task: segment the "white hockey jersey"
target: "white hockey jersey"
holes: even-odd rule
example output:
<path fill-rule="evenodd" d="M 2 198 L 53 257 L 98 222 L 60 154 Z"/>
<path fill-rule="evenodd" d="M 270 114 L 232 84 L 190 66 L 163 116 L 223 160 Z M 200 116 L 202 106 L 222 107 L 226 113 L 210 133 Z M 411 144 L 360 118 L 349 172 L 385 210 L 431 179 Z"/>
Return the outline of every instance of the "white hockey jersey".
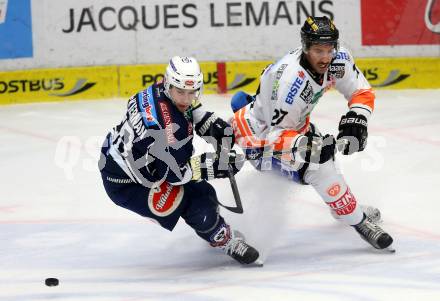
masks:
<path fill-rule="evenodd" d="M 374 94 L 368 82 L 355 65 L 353 58 L 347 49 L 341 47 L 335 58 L 324 75 L 321 83 L 317 82 L 300 63 L 302 51 L 301 47 L 289 53 L 275 63 L 268 66 L 260 77 L 260 88 L 255 101 L 235 114 L 235 128 L 239 138 L 237 142 L 244 147 L 250 147 L 265 144 L 274 144 L 276 149 L 281 149 L 292 146 L 299 135 L 308 131 L 309 125 L 309 116 L 325 92 L 334 87 L 347 98 L 349 109 L 369 118 L 374 108 Z"/>

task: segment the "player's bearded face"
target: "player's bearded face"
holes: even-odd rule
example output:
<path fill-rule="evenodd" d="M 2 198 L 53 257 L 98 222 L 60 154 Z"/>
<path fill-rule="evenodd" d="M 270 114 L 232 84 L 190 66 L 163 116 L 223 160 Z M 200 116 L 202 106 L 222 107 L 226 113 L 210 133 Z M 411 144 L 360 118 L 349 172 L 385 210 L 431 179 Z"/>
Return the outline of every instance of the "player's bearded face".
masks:
<path fill-rule="evenodd" d="M 327 71 L 330 64 L 333 58 L 335 50 L 334 46 L 329 44 L 315 44 L 310 47 L 306 55 L 309 62 L 313 69 L 319 74 L 323 74 Z"/>
<path fill-rule="evenodd" d="M 172 100 L 180 112 L 184 112 L 188 109 L 192 102 L 196 97 L 197 95 L 197 91 L 195 90 L 190 90 L 182 89 L 172 86 L 169 91 Z"/>

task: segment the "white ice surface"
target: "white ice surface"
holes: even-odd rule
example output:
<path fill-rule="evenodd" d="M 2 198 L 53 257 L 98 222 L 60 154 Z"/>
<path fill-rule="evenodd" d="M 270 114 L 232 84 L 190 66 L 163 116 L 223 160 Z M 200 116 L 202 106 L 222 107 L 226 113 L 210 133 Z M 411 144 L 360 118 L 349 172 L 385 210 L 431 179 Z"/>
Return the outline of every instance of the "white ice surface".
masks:
<path fill-rule="evenodd" d="M 182 220 L 172 233 L 133 213 L 114 205 L 104 192 L 97 168 L 98 149 L 105 133 L 121 119 L 126 101 L 117 100 L 0 106 L 0 300 L 14 301 L 55 300 L 126 301 L 149 300 L 338 300 L 440 300 L 440 90 L 377 91 L 376 111 L 370 121 L 368 146 L 365 152 L 348 157 L 337 156 L 337 160 L 359 202 L 379 206 L 385 220 L 383 226 L 395 239 L 396 254 L 387 254 L 373 250 L 350 228 L 334 221 L 325 205 L 311 187 L 294 184 L 284 179 L 261 175 L 247 165 L 237 176 L 245 211 L 242 216 L 222 211 L 227 220 L 246 235 L 249 241 L 260 249 L 265 265 L 261 268 L 245 268 L 206 244 Z M 338 93 L 331 92 L 323 97 L 311 118 L 321 131 L 335 134 L 340 116 L 346 109 L 346 103 Z M 229 97 L 204 95 L 203 100 L 205 108 L 215 111 L 224 118 L 229 117 Z M 233 199 L 228 180 L 215 180 L 214 184 L 220 199 L 227 203 Z M 57 277 L 61 284 L 56 287 L 46 287 L 43 280 L 48 277 Z"/>

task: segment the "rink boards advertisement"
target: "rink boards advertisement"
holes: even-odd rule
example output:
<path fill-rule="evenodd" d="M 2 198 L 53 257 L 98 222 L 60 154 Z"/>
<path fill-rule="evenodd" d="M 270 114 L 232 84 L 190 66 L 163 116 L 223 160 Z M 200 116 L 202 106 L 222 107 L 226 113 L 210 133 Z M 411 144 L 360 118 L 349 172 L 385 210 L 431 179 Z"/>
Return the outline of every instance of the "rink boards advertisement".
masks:
<path fill-rule="evenodd" d="M 154 64 L 152 65 L 138 65 L 72 68 L 50 69 L 40 69 L 10 72 L 0 72 L 0 104 L 8 104 L 44 101 L 65 101 L 85 99 L 126 98 L 144 89 L 156 81 L 161 81 L 167 64 Z M 437 73 L 440 68 L 440 58 L 396 58 L 394 59 L 360 59 L 355 62 L 370 83 L 376 89 L 389 89 L 440 88 L 440 78 Z M 260 73 L 272 61 L 258 61 L 250 62 L 244 61 L 242 62 L 201 62 L 205 83 L 203 93 L 207 94 L 218 93 L 234 93 L 240 90 L 254 94 L 258 87 Z"/>
<path fill-rule="evenodd" d="M 440 68 L 440 58 L 398 58 L 390 59 L 373 58 L 369 59 L 360 59 L 356 60 L 356 64 L 374 89 L 427 89 L 440 88 L 440 79 L 438 75 Z M 258 87 L 259 81 L 259 76 L 264 68 L 272 62 L 268 61 L 261 61 L 259 62 L 241 62 L 227 63 L 226 66 L 227 81 L 228 85 L 227 93 L 234 93 L 241 90 L 254 94 Z"/>
<path fill-rule="evenodd" d="M 440 1 L 436 0 L 419 0 L 413 1 L 409 0 L 361 0 L 362 24 L 362 45 L 372 46 L 385 45 L 440 45 Z M 406 21 L 411 19 L 411 23 Z"/>
<path fill-rule="evenodd" d="M 0 103 L 127 97 L 162 78 L 167 61 L 174 55 L 192 55 L 201 62 L 204 73 L 204 93 L 231 93 L 242 90 L 253 93 L 258 86 L 258 77 L 265 66 L 300 45 L 299 30 L 308 15 L 326 16 L 334 20 L 340 31 L 341 44 L 350 49 L 357 63 L 373 87 L 390 89 L 409 88 L 439 88 L 440 28 L 440 0 L 359 0 L 302 0 L 274 1 L 252 0 L 245 1 L 223 0 L 170 0 L 166 2 L 155 0 L 0 0 Z"/>
<path fill-rule="evenodd" d="M 333 19 L 340 30 L 342 43 L 357 57 L 436 57 L 440 56 L 440 0 L 363 0 L 359 1 L 345 0 L 277 0 L 273 1 L 253 0 L 242 1 L 234 0 L 170 0 L 166 2 L 159 0 L 0 0 L 0 34 L 2 38 L 0 45 L 0 70 L 8 70 L 86 66 L 164 64 L 175 54 L 195 56 L 199 61 L 251 61 L 274 60 L 300 45 L 300 28 L 308 15 L 325 16 Z"/>
<path fill-rule="evenodd" d="M 113 66 L 106 66 L 104 67 L 70 68 L 56 69 L 41 69 L 6 72 L 0 73 L 0 104 L 33 102 L 46 101 L 55 101 L 110 98 L 118 95 L 118 75 L 117 68 Z"/>
<path fill-rule="evenodd" d="M 141 90 L 153 84 L 153 83 L 162 81 L 164 77 L 164 74 L 167 64 L 153 64 L 151 65 L 140 65 L 122 66 L 119 68 L 120 80 L 120 94 L 114 96 L 128 97 Z M 204 82 L 203 91 L 205 93 L 218 93 L 217 64 L 213 62 L 200 62 L 200 66 L 203 71 Z"/>

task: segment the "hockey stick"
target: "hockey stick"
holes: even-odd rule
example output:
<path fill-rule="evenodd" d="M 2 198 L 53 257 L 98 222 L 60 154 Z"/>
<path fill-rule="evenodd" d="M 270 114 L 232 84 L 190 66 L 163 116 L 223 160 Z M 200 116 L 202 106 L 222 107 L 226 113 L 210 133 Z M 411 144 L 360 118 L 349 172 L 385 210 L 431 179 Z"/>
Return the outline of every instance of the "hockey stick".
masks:
<path fill-rule="evenodd" d="M 270 149 L 268 150 L 261 152 L 263 153 L 256 154 L 252 157 L 251 158 L 247 156 L 246 156 L 245 160 L 257 160 L 263 158 L 269 158 L 275 156 L 281 156 L 287 154 L 292 154 L 292 150 L 290 149 L 278 151 Z M 350 142 L 346 139 L 338 139 L 335 146 L 338 151 L 342 150 L 344 145 L 348 144 Z M 304 147 L 299 147 L 298 146 L 297 151 L 306 151 L 310 150 L 308 146 L 302 146 Z"/>
<path fill-rule="evenodd" d="M 241 214 L 243 213 L 243 209 L 241 201 L 241 199 L 236 181 L 234 174 L 233 168 L 232 168 L 231 164 L 228 164 L 228 171 L 229 179 L 234 198 L 236 205 L 236 207 L 225 206 L 221 205 L 225 208 L 235 213 Z"/>
<path fill-rule="evenodd" d="M 228 164 L 228 175 L 235 202 L 235 207 L 223 205 L 220 201 L 216 200 L 217 204 L 226 209 L 230 211 L 238 214 L 242 214 L 244 212 L 238 187 L 235 177 L 233 169 L 231 165 L 232 164 Z M 264 158 L 271 157 L 277 155 L 290 154 L 292 150 L 282 151 L 274 151 L 268 150 L 270 151 L 263 152 L 259 158 Z M 336 146 L 338 149 L 342 146 L 348 143 L 346 139 L 340 139 L 336 142 Z M 308 150 L 306 146 L 298 149 L 301 151 Z"/>
<path fill-rule="evenodd" d="M 233 206 L 228 206 L 223 204 L 217 199 L 216 198 L 216 203 L 222 207 L 230 211 L 238 214 L 242 214 L 244 211 L 242 205 L 241 198 L 239 192 L 232 165 L 228 162 L 228 176 L 233 194 L 235 203 L 235 207 Z M 228 155 L 229 161 L 231 158 L 229 155 L 230 152 L 228 150 Z M 234 152 L 235 154 L 235 151 L 231 151 Z"/>

